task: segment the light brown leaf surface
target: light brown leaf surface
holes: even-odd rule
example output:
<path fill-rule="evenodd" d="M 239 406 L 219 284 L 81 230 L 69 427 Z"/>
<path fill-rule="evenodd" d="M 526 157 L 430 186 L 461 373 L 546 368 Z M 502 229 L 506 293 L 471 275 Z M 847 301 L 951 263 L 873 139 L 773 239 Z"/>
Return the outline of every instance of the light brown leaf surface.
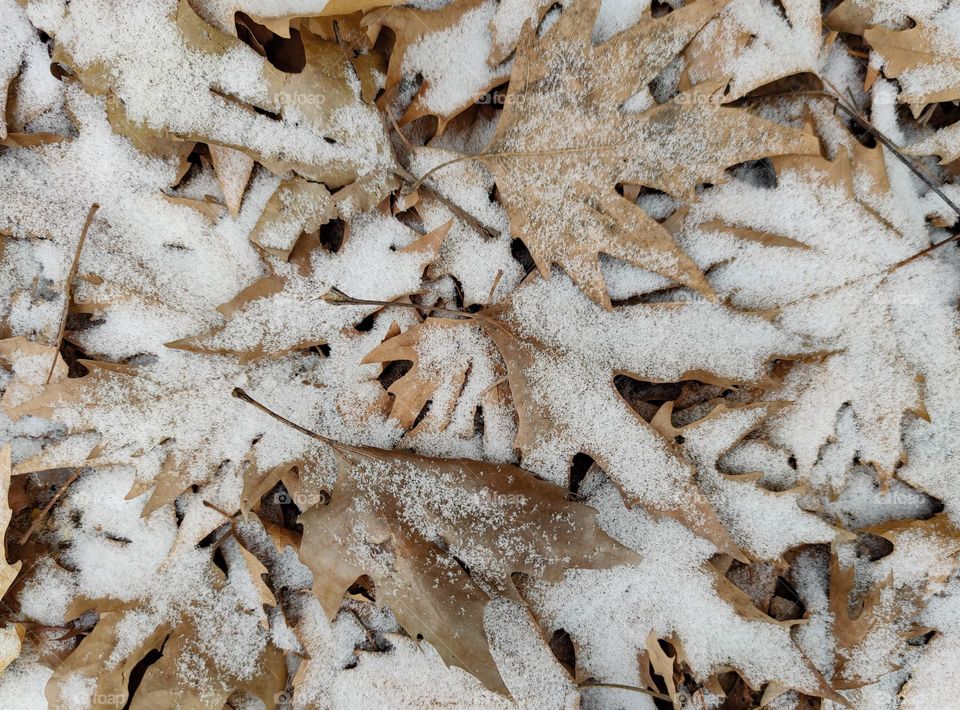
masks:
<path fill-rule="evenodd" d="M 305 529 L 300 555 L 314 573 L 314 590 L 330 617 L 337 613 L 344 591 L 364 572 L 375 579 L 377 603 L 388 604 L 411 637 L 420 634 L 435 647 L 447 663 L 463 667 L 481 679 L 490 689 L 506 690 L 487 647 L 482 614 L 491 593 L 519 599 L 511 577 L 515 573 L 556 580 L 570 567 L 609 567 L 637 560 L 636 555 L 613 541 L 594 524 L 595 510 L 567 499 L 566 491 L 513 466 L 454 459 L 426 458 L 407 453 L 334 445 L 341 469 L 328 506 L 314 508 L 299 518 Z"/>
<path fill-rule="evenodd" d="M 542 39 L 536 41 L 528 31 L 521 43 L 511 77 L 510 88 L 495 135 L 479 158 L 495 173 L 500 196 L 508 211 L 513 235 L 523 240 L 542 274 L 548 277 L 552 264 L 558 264 L 598 303 L 610 305 L 600 268 L 598 254 L 605 253 L 710 294 L 711 288 L 696 265 L 684 254 L 667 231 L 641 209 L 616 193 L 617 183 L 636 183 L 679 197 L 691 196 L 697 183 L 719 180 L 725 167 L 737 162 L 783 153 L 816 153 L 816 139 L 755 117 L 740 109 L 721 108 L 712 96 L 717 87 L 699 87 L 660 105 L 643 104 L 643 110 L 623 110 L 623 104 L 652 80 L 726 2 L 702 0 L 655 20 L 647 18 L 602 44 L 592 45 L 591 35 L 600 0 L 582 0 L 566 10 Z M 620 80 L 620 71 L 628 60 L 631 64 L 631 79 Z"/>
<path fill-rule="evenodd" d="M 334 188 L 360 181 L 371 205 L 376 203 L 394 186 L 393 161 L 380 118 L 374 107 L 361 100 L 356 70 L 335 43 L 323 41 L 307 33 L 302 34 L 306 57 L 305 70 L 293 75 L 279 71 L 235 37 L 210 27 L 195 13 L 186 0 L 153 0 L 111 11 L 97 1 L 69 8 L 56 38 L 55 60 L 69 66 L 88 91 L 107 96 L 108 112 L 113 128 L 146 148 L 152 139 L 199 141 L 241 150 L 277 173 L 290 170 Z M 111 42 L 104 31 L 85 34 L 83 25 L 89 12 L 101 13 L 105 29 L 112 28 Z M 150 101 L 149 93 L 134 91 L 133 86 L 154 85 L 167 94 L 162 105 Z M 235 76 L 253 70 L 258 80 L 251 85 L 237 83 Z M 178 60 L 178 71 L 164 63 L 160 55 Z M 258 113 L 255 109 L 272 113 L 275 117 Z M 149 39 L 142 35 L 150 25 Z"/>

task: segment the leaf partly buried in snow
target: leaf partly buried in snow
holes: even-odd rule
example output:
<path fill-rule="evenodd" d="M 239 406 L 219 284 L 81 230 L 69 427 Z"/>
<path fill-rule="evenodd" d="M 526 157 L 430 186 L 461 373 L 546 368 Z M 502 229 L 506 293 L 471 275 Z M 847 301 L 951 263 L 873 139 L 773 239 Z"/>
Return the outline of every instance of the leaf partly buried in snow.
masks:
<path fill-rule="evenodd" d="M 442 132 L 447 122 L 492 88 L 506 81 L 509 75 L 509 65 L 491 66 L 486 62 L 492 40 L 489 24 L 497 8 L 495 0 L 459 0 L 437 10 L 423 10 L 410 7 L 385 8 L 373 11 L 363 19 L 363 24 L 375 32 L 385 25 L 396 34 L 396 43 L 390 58 L 387 76 L 387 98 L 391 97 L 405 78 L 422 77 L 422 83 L 408 108 L 400 119 L 400 123 L 408 123 L 422 116 L 437 116 L 438 132 Z M 456 53 L 444 60 L 444 52 L 457 46 Z"/>
<path fill-rule="evenodd" d="M 536 41 L 528 27 L 517 53 L 509 91 L 494 137 L 478 158 L 494 172 L 501 199 L 508 211 L 513 235 L 523 240 L 543 276 L 549 276 L 551 264 L 559 264 L 593 300 L 610 304 L 598 259 L 603 252 L 709 294 L 710 287 L 700 270 L 679 248 L 667 230 L 636 205 L 615 192 L 619 183 L 643 184 L 677 197 L 691 196 L 697 183 L 716 181 L 729 165 L 780 153 L 818 153 L 817 139 L 755 117 L 743 110 L 720 107 L 711 94 L 720 87 L 698 87 L 661 105 L 652 105 L 648 95 L 641 110 L 624 110 L 624 103 L 643 90 L 726 2 L 702 0 L 657 19 L 648 18 L 597 46 L 590 39 L 600 0 L 583 0 L 566 9 L 542 39 Z M 630 79 L 619 79 L 621 71 L 629 61 Z"/>
<path fill-rule="evenodd" d="M 391 216 L 375 210 L 355 217 L 344 229 L 341 243 L 333 246 L 324 245 L 316 235 L 303 236 L 296 244 L 288 262 L 271 261 L 272 275 L 255 282 L 219 309 L 225 317 L 224 324 L 210 332 L 175 342 L 172 346 L 205 353 L 236 353 L 247 359 L 275 355 L 326 343 L 344 328 L 359 322 L 379 308 L 375 305 L 352 305 L 332 304 L 322 297 L 332 288 L 348 289 L 353 298 L 381 301 L 391 301 L 418 291 L 421 285 L 424 268 L 436 255 L 450 227 L 450 223 L 421 236 Z M 268 229 L 282 229 L 282 219 L 267 219 L 259 235 Z M 323 219 L 313 214 L 313 220 Z"/>
<path fill-rule="evenodd" d="M 739 554 L 713 509 L 693 482 L 693 472 L 676 453 L 675 449 L 631 408 L 614 387 L 614 375 L 625 374 L 645 382 L 675 382 L 690 378 L 719 383 L 763 381 L 769 358 L 795 351 L 799 343 L 762 319 L 705 301 L 636 304 L 607 311 L 584 296 L 566 276 L 556 275 L 548 281 L 539 279 L 520 287 L 507 302 L 477 316 L 479 324 L 498 346 L 506 364 L 511 393 L 521 422 L 515 445 L 522 451 L 524 466 L 553 481 L 566 481 L 571 457 L 580 452 L 591 457 L 621 489 L 629 505 L 640 505 L 653 515 L 671 516 L 734 556 Z M 703 338 L 704 328 L 712 336 Z"/>
<path fill-rule="evenodd" d="M 87 91 L 107 96 L 108 112 L 113 129 L 137 142 L 158 138 L 212 143 L 243 151 L 277 173 L 290 169 L 335 188 L 359 181 L 376 203 L 394 186 L 392 154 L 377 109 L 362 100 L 357 72 L 336 44 L 302 33 L 307 64 L 301 73 L 284 74 L 235 37 L 205 24 L 185 0 L 151 0 L 114 7 L 102 0 L 71 4 L 57 29 L 54 60 L 70 67 Z"/>
<path fill-rule="evenodd" d="M 250 237 L 251 241 L 267 251 L 283 259 L 287 259 L 301 234 L 316 232 L 324 224 L 337 215 L 337 210 L 328 190 L 321 184 L 311 182 L 299 177 L 294 177 L 287 180 L 282 181 L 267 203 Z"/>
<path fill-rule="evenodd" d="M 556 580 L 572 567 L 608 567 L 637 561 L 637 556 L 608 537 L 594 524 L 595 510 L 567 499 L 567 490 L 536 478 L 515 466 L 458 459 L 427 458 L 407 453 L 333 444 L 341 468 L 328 505 L 311 509 L 299 519 L 305 530 L 299 554 L 314 573 L 314 590 L 331 618 L 338 612 L 344 592 L 364 573 L 373 577 L 377 602 L 388 605 L 411 637 L 421 634 L 449 664 L 466 668 L 492 689 L 506 690 L 487 646 L 482 614 L 491 594 L 520 599 L 510 576 L 515 573 Z"/>

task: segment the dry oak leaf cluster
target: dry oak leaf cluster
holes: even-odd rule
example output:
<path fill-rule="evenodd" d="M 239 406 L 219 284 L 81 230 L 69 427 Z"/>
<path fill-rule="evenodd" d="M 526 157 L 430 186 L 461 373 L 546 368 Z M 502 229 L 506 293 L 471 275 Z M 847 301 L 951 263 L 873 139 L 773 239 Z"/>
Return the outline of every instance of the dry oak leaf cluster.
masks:
<path fill-rule="evenodd" d="M 956 247 L 960 226 L 960 4 L 946 0 L 405 0 L 0 0 L 0 531 L 0 707 L 334 710 L 387 708 L 801 710 L 951 708 L 960 694 L 954 660 L 960 649 L 960 261 Z"/>

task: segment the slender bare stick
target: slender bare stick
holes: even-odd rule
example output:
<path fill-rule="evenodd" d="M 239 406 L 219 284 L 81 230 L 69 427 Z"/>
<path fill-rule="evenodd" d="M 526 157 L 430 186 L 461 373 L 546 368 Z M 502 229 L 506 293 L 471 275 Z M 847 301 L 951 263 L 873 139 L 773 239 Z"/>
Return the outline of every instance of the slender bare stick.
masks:
<path fill-rule="evenodd" d="M 39 516 L 33 521 L 28 529 L 20 539 L 18 544 L 23 545 L 28 541 L 36 529 L 49 512 L 62 496 L 70 485 L 80 476 L 80 469 L 76 469 L 71 475 L 54 495 L 41 512 Z"/>
<path fill-rule="evenodd" d="M 284 424 L 310 437 L 332 446 L 342 446 L 340 443 L 312 431 L 284 417 L 253 398 L 241 388 L 236 387 L 231 392 L 232 396 L 252 405 L 263 412 Z"/>
<path fill-rule="evenodd" d="M 329 303 L 336 305 L 375 305 L 385 307 L 401 307 L 410 308 L 429 313 L 434 312 L 456 317 L 473 318 L 473 314 L 461 311 L 439 307 L 428 306 L 412 303 L 384 301 L 353 298 L 333 286 L 321 298 Z"/>
<path fill-rule="evenodd" d="M 44 383 L 49 384 L 55 370 L 63 340 L 72 292 L 72 284 L 79 266 L 81 252 L 89 229 L 100 204 L 92 203 L 87 214 L 64 286 L 64 304 L 61 314 L 59 328 L 52 361 Z"/>
<path fill-rule="evenodd" d="M 586 681 L 578 685 L 582 688 L 594 687 L 601 688 L 607 688 L 625 690 L 642 693 L 657 699 L 671 702 L 672 700 L 669 696 L 640 687 L 621 684 Z"/>
<path fill-rule="evenodd" d="M 503 275 L 503 269 L 498 269 L 490 289 L 487 300 L 487 305 L 493 302 L 494 295 L 497 287 Z"/>

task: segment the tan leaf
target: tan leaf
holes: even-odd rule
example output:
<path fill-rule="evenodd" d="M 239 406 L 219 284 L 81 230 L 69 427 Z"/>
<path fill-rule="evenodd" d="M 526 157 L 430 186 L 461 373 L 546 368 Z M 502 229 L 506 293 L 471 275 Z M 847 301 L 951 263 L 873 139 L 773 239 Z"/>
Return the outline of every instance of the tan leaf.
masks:
<path fill-rule="evenodd" d="M 448 431 L 463 439 L 474 438 L 477 409 L 483 409 L 484 431 L 511 431 L 513 427 L 513 412 L 505 386 L 506 372 L 495 346 L 471 321 L 429 318 L 422 324 L 416 325 L 385 341 L 366 356 L 362 362 L 384 362 L 411 361 L 413 365 L 410 370 L 391 384 L 387 392 L 393 396 L 391 414 L 408 432 L 404 439 L 415 442 Z M 414 428 L 410 429 L 429 401 L 429 409 Z M 510 458 L 510 450 L 499 453 Z"/>
<path fill-rule="evenodd" d="M 0 447 L 0 537 L 7 530 L 12 514 L 8 500 L 11 476 L 11 448 L 9 443 Z M 19 656 L 25 628 L 19 624 L 5 624 L 0 630 L 0 674 Z M 0 582 L 0 597 L 4 596 L 13 583 L 21 568 L 22 562 L 18 561 L 11 565 L 7 561 L 4 548 L 0 546 Z"/>
<path fill-rule="evenodd" d="M 285 260 L 288 258 L 301 234 L 316 232 L 320 226 L 337 216 L 337 209 L 328 191 L 322 184 L 314 183 L 298 177 L 294 177 L 287 180 L 282 181 L 267 203 L 250 237 L 253 242 L 267 251 Z"/>
<path fill-rule="evenodd" d="M 960 99 L 960 45 L 952 29 L 945 22 L 927 21 L 905 30 L 890 30 L 883 27 L 872 27 L 864 31 L 863 37 L 882 58 L 885 76 L 898 79 L 903 89 L 898 98 L 904 103 L 921 105 Z"/>
<path fill-rule="evenodd" d="M 508 93 L 495 135 L 479 158 L 494 172 L 501 199 L 508 209 L 512 234 L 523 240 L 542 274 L 547 277 L 556 262 L 598 303 L 610 305 L 599 264 L 600 252 L 656 272 L 710 295 L 711 288 L 696 265 L 684 254 L 667 231 L 639 207 L 615 193 L 618 183 L 637 183 L 681 198 L 691 195 L 697 183 L 719 180 L 724 169 L 731 164 L 776 154 L 819 152 L 815 138 L 757 118 L 740 109 L 721 108 L 711 95 L 717 87 L 700 87 L 658 106 L 645 102 L 643 111 L 626 112 L 621 105 L 646 87 L 725 2 L 702 0 L 657 19 L 647 18 L 602 44 L 592 45 L 591 35 L 600 0 L 582 0 L 566 10 L 541 40 L 535 41 L 529 29 L 518 50 Z M 630 61 L 630 78 L 622 81 L 620 69 Z"/>
<path fill-rule="evenodd" d="M 433 645 L 448 664 L 461 666 L 481 679 L 489 688 L 506 692 L 489 650 L 483 627 L 483 611 L 491 594 L 520 599 L 510 576 L 515 573 L 557 580 L 571 567 L 608 567 L 635 561 L 637 556 L 608 537 L 594 524 L 595 510 L 566 498 L 566 490 L 543 481 L 514 466 L 457 459 L 424 458 L 413 454 L 334 444 L 340 471 L 329 505 L 310 510 L 299 518 L 305 529 L 300 555 L 314 573 L 314 590 L 330 618 L 337 614 L 344 591 L 364 572 L 373 576 L 378 603 L 388 604 L 411 637 L 421 636 Z"/>
<path fill-rule="evenodd" d="M 336 44 L 302 33 L 307 66 L 298 74 L 283 73 L 235 37 L 210 27 L 192 10 L 187 0 L 145 0 L 137 9 L 151 18 L 143 22 L 137 13 L 109 8 L 103 0 L 97 0 L 91 5 L 69 7 L 56 35 L 54 60 L 70 67 L 88 91 L 107 96 L 108 113 L 113 129 L 138 143 L 155 138 L 201 141 L 243 151 L 277 174 L 289 169 L 334 188 L 358 182 L 373 203 L 379 202 L 394 185 L 392 156 L 378 112 L 360 98 L 355 69 Z M 87 10 L 97 13 L 105 27 L 92 35 L 83 28 Z M 164 95 L 163 102 L 154 101 L 155 93 L 130 91 L 132 86 L 156 86 Z M 234 77 L 249 75 L 252 69 L 255 80 L 239 86 Z M 110 37 L 112 41 L 98 47 L 97 38 Z M 170 61 L 178 62 L 179 70 L 174 72 Z M 254 109 L 275 114 L 273 118 Z"/>
<path fill-rule="evenodd" d="M 420 290 L 424 268 L 435 257 L 451 223 L 421 236 L 391 216 L 374 211 L 356 217 L 347 224 L 338 250 L 332 253 L 313 235 L 299 239 L 287 263 L 271 263 L 273 274 L 254 283 L 218 309 L 225 316 L 225 323 L 210 332 L 175 342 L 169 346 L 204 353 L 238 353 L 245 360 L 284 353 L 326 343 L 344 328 L 359 321 L 379 309 L 376 305 L 336 305 L 322 298 L 332 288 L 350 289 L 350 297 L 380 301 L 391 301 Z"/>
<path fill-rule="evenodd" d="M 240 205 L 254 166 L 254 160 L 242 151 L 213 144 L 209 147 L 213 165 L 229 211 L 235 218 L 239 213 Z"/>

